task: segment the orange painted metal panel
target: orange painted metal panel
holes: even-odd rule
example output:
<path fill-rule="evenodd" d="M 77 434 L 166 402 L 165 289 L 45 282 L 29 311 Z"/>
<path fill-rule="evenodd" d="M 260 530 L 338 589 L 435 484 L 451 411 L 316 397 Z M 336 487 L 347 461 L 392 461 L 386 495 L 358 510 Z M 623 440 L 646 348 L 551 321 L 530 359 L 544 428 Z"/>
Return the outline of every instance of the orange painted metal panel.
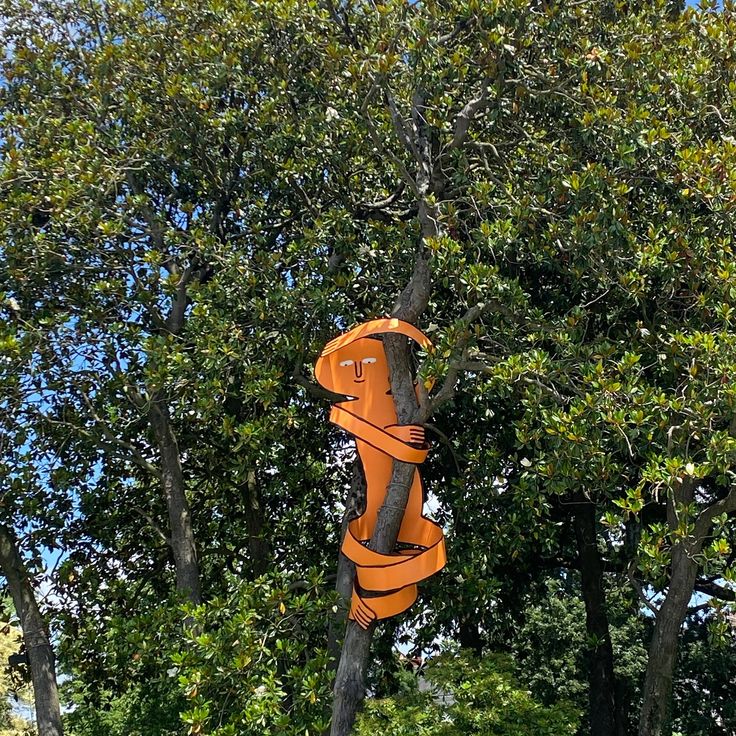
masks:
<path fill-rule="evenodd" d="M 366 479 L 366 507 L 363 514 L 350 522 L 341 550 L 356 566 L 356 577 L 349 616 L 365 629 L 375 620 L 391 617 L 408 609 L 417 598 L 417 583 L 440 570 L 446 563 L 444 536 L 439 526 L 422 515 L 423 497 L 420 473 L 415 470 L 397 542 L 401 546 L 388 555 L 370 550 L 367 545 L 374 531 L 378 511 L 383 503 L 391 477 L 393 459 L 419 466 L 425 459 L 428 451 L 423 428 L 417 425 L 398 425 L 395 407 L 390 389 L 388 362 L 379 335 L 389 333 L 404 334 L 426 348 L 431 343 L 416 327 L 397 319 L 379 319 L 364 323 L 330 341 L 325 347 L 315 367 L 315 376 L 323 387 L 352 398 L 334 405 L 329 420 L 354 436 Z"/>

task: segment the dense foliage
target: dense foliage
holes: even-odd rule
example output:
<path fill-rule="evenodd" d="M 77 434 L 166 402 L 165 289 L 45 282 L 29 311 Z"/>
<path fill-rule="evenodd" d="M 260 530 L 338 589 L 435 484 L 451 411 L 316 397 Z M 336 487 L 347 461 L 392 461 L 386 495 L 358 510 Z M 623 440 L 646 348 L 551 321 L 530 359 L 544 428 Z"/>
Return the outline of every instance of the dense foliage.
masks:
<path fill-rule="evenodd" d="M 250 584 L 233 584 L 229 599 L 214 599 L 193 611 L 193 626 L 179 651 L 173 655 L 174 668 L 169 672 L 176 675 L 190 706 L 181 716 L 193 734 L 206 733 L 215 736 L 234 736 L 238 734 L 321 734 L 328 725 L 330 678 L 327 651 L 327 632 L 324 623 L 337 599 L 324 593 L 322 581 L 312 573 L 311 580 L 268 580 L 262 577 Z"/>
<path fill-rule="evenodd" d="M 32 691 L 28 683 L 27 667 L 10 662 L 10 657 L 18 658 L 22 651 L 22 634 L 9 612 L 12 607 L 7 600 L 2 605 L 3 614 L 0 624 L 0 736 L 33 736 L 33 726 L 27 716 L 31 714 Z"/>
<path fill-rule="evenodd" d="M 360 736 L 382 733 L 388 736 L 464 736 L 521 736 L 532 733 L 548 736 L 575 735 L 580 715 L 565 701 L 550 707 L 545 707 L 537 702 L 515 681 L 513 664 L 508 658 L 497 655 L 487 655 L 478 663 L 466 654 L 460 653 L 438 659 L 428 666 L 421 679 L 423 690 L 419 690 L 414 680 L 412 689 L 395 697 L 369 702 L 356 731 Z"/>
<path fill-rule="evenodd" d="M 436 409 L 426 428 L 435 445 L 423 473 L 434 515 L 445 526 L 448 569 L 424 584 L 418 605 L 377 631 L 367 686 L 375 698 L 357 729 L 393 733 L 613 733 L 614 726 L 655 736 L 674 728 L 689 736 L 733 730 L 736 716 L 726 694 L 736 661 L 728 605 L 734 601 L 736 290 L 733 237 L 736 202 L 736 18 L 732 4 L 685 9 L 673 2 L 569 2 L 209 0 L 5 0 L 0 98 L 0 523 L 15 530 L 30 582 L 52 549 L 63 552 L 44 609 L 65 674 L 66 730 L 75 735 L 322 733 L 330 718 L 332 662 L 343 632 L 344 601 L 331 597 L 343 514 L 361 503 L 347 437 L 327 424 L 329 400 L 311 383 L 310 367 L 326 340 L 363 319 L 384 315 L 427 267 L 426 305 L 416 319 L 436 348 L 415 358 L 423 387 L 435 384 Z M 453 641 L 463 648 L 428 670 L 453 704 L 411 690 L 395 649 L 430 656 Z"/>

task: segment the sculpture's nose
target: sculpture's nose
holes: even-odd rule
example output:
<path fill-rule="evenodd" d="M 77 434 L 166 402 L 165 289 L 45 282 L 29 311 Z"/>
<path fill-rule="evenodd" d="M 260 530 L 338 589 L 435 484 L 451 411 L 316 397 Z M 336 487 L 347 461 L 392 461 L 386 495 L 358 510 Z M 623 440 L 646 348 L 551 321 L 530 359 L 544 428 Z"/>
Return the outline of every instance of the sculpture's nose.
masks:
<path fill-rule="evenodd" d="M 354 366 L 356 378 L 361 378 L 362 376 L 363 369 L 362 368 L 362 362 L 360 361 L 355 361 Z"/>

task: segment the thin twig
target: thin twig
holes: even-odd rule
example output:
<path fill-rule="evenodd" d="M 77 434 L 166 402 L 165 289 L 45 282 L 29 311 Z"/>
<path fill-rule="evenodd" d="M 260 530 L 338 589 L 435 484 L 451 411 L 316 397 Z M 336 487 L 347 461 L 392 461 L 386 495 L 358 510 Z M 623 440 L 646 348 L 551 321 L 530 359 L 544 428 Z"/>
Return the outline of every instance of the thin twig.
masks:
<path fill-rule="evenodd" d="M 172 546 L 170 538 L 166 536 L 159 526 L 156 523 L 151 516 L 146 513 L 141 509 L 137 507 L 133 507 L 131 510 L 146 521 L 167 546 Z"/>
<path fill-rule="evenodd" d="M 628 578 L 640 599 L 644 604 L 656 617 L 659 613 L 659 609 L 648 599 L 644 593 L 641 585 L 634 575 L 634 568 L 635 562 L 633 559 L 628 567 L 627 572 Z"/>

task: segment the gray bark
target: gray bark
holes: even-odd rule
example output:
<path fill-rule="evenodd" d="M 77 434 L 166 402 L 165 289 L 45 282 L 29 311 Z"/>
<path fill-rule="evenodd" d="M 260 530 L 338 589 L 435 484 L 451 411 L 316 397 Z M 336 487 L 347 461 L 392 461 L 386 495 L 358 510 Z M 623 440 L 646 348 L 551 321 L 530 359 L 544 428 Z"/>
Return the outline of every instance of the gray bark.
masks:
<path fill-rule="evenodd" d="M 149 416 L 159 448 L 161 468 L 161 481 L 167 507 L 171 532 L 171 544 L 175 565 L 177 590 L 183 594 L 194 604 L 201 604 L 200 572 L 189 506 L 186 498 L 184 478 L 177 439 L 171 424 L 167 405 L 162 399 L 153 399 L 149 411 Z"/>
<path fill-rule="evenodd" d="M 355 564 L 339 550 L 339 555 L 335 588 L 340 599 L 337 611 L 330 621 L 328 632 L 328 650 L 331 668 L 336 670 L 340 655 L 340 637 L 344 631 L 351 600 L 355 573 Z M 356 458 L 353 465 L 350 493 L 342 521 L 340 541 L 340 549 L 347 532 L 349 522 L 361 514 L 365 506 L 366 484 L 360 461 Z"/>
<path fill-rule="evenodd" d="M 134 391 L 130 391 L 131 398 L 138 407 L 147 411 L 158 444 L 161 468 L 161 482 L 167 506 L 171 532 L 170 542 L 175 564 L 177 590 L 195 604 L 201 603 L 201 591 L 200 572 L 190 512 L 185 493 L 185 487 L 177 438 L 171 425 L 169 410 L 164 392 L 153 393 L 149 400 Z M 160 333 L 178 335 L 184 326 L 189 298 L 188 288 L 192 281 L 200 280 L 207 267 L 196 252 L 189 253 L 189 264 L 182 269 L 166 244 L 167 223 L 157 216 L 151 203 L 141 204 L 141 212 L 148 225 L 151 239 L 159 252 L 170 254 L 163 264 L 169 273 L 178 277 L 169 312 L 166 318 L 150 303 L 147 308 L 148 313 Z M 227 195 L 223 194 L 218 202 L 213 218 L 211 228 L 214 235 L 221 237 L 220 227 L 222 212 L 228 201 Z M 136 172 L 128 170 L 125 177 L 133 193 L 146 196 L 146 182 L 138 180 Z"/>
<path fill-rule="evenodd" d="M 639 723 L 639 736 L 665 736 L 669 723 L 673 680 L 680 632 L 695 585 L 699 568 L 697 558 L 717 516 L 736 512 L 736 488 L 732 488 L 726 496 L 702 510 L 697 517 L 691 534 L 678 540 L 673 546 L 672 551 L 670 576 L 667 595 L 656 615 L 654 634 L 650 645 L 648 662 L 643 691 L 643 699 Z M 676 504 L 688 505 L 693 502 L 695 495 L 696 479 L 683 479 L 674 498 L 667 499 L 667 520 L 669 529 L 674 532 L 679 526 Z"/>
<path fill-rule="evenodd" d="M 672 567 L 668 593 L 657 614 L 653 637 L 650 645 L 639 727 L 639 736 L 664 736 L 669 722 L 673 680 L 680 631 L 686 615 L 698 571 L 698 564 L 693 556 L 703 546 L 702 542 L 691 544 L 682 543 L 675 546 L 672 553 Z"/>
<path fill-rule="evenodd" d="M 331 736 L 349 736 L 356 717 L 365 695 L 365 676 L 369 662 L 370 646 L 376 624 L 372 624 L 366 629 L 361 628 L 355 621 L 349 620 L 335 679 Z M 401 505 L 405 508 L 415 469 L 413 465 L 395 461 L 393 473 L 384 504 L 380 509 L 375 531 L 369 546 L 376 551 L 386 554 L 393 551 L 403 516 L 399 509 L 386 509 L 388 504 Z"/>
<path fill-rule="evenodd" d="M 37 723 L 39 736 L 59 736 L 63 735 L 55 668 L 55 658 L 45 623 L 38 607 L 28 574 L 20 554 L 15 533 L 8 527 L 0 524 L 0 566 L 5 577 L 17 612 L 19 616 L 32 680 Z"/>

